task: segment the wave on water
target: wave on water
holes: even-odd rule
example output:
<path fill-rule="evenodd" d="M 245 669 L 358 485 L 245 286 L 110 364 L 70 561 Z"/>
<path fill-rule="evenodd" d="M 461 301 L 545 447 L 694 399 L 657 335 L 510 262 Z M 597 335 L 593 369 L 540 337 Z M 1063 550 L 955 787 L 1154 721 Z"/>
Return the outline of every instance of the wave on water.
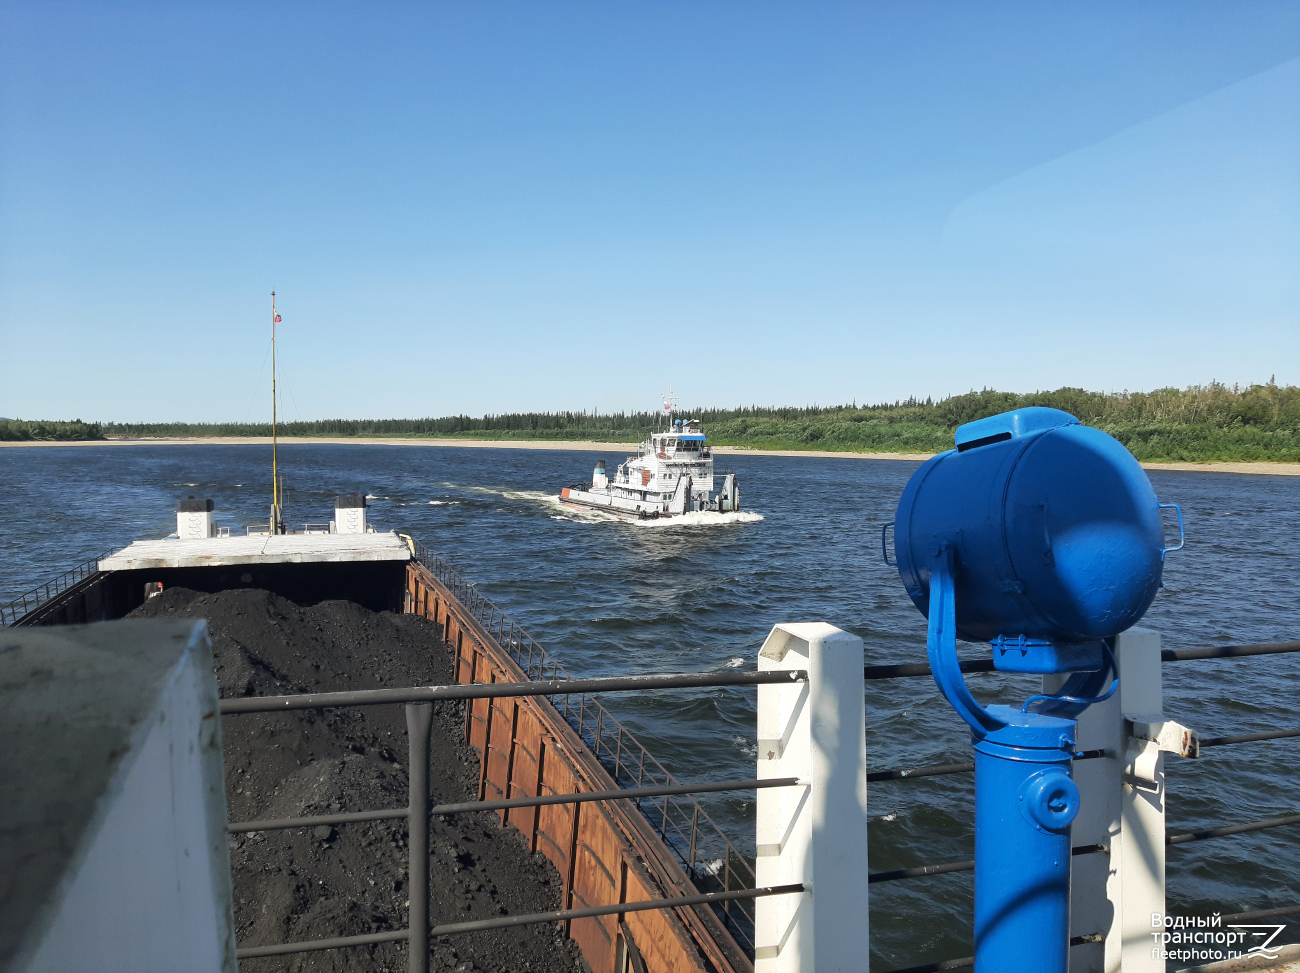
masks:
<path fill-rule="evenodd" d="M 763 515 L 756 512 L 743 510 L 731 512 L 693 511 L 669 518 L 637 521 L 633 522 L 638 527 L 662 529 L 680 527 L 711 527 L 758 522 L 765 519 Z"/>
<path fill-rule="evenodd" d="M 577 523 L 583 523 L 590 524 L 599 523 L 622 522 L 620 518 L 612 514 L 592 509 L 571 507 L 563 503 L 558 495 L 544 495 L 544 501 L 558 512 L 551 515 L 551 519 Z"/>
<path fill-rule="evenodd" d="M 458 484 L 447 482 L 440 484 L 452 490 L 457 490 L 514 500 L 523 500 L 546 503 L 552 500 L 553 496 L 544 492 L 527 490 L 515 490 L 497 487 Z"/>
<path fill-rule="evenodd" d="M 712 527 L 761 521 L 765 519 L 763 515 L 752 511 L 725 512 L 695 511 L 676 516 L 632 521 L 607 511 L 565 505 L 558 495 L 530 494 L 527 499 L 539 499 L 562 512 L 552 515 L 552 519 L 581 523 L 625 523 L 644 528 L 701 527 Z"/>

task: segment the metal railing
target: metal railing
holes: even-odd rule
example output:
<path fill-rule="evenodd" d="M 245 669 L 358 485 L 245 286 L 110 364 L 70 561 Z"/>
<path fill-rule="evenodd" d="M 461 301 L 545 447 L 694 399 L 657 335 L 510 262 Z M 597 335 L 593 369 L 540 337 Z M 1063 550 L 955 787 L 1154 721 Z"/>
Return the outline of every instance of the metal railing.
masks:
<path fill-rule="evenodd" d="M 409 973 L 428 973 L 430 938 L 487 930 L 642 911 L 706 905 L 716 908 L 769 896 L 804 892 L 802 884 L 727 889 L 683 896 L 572 909 L 573 870 L 567 868 L 561 910 L 433 926 L 429 922 L 429 820 L 431 816 L 570 803 L 576 808 L 586 802 L 681 796 L 705 792 L 743 791 L 800 785 L 796 778 L 738 780 L 687 785 L 681 784 L 468 802 L 430 806 L 428 772 L 433 701 L 556 695 L 563 688 L 575 693 L 773 684 L 807 680 L 806 671 L 695 673 L 577 680 L 542 680 L 526 683 L 474 684 L 222 699 L 218 709 L 224 715 L 405 703 L 408 738 L 408 807 L 233 823 L 226 825 L 230 834 L 387 820 L 406 820 L 408 828 L 408 915 L 406 928 L 356 936 L 238 948 L 235 955 L 240 959 L 403 941 L 407 941 Z"/>
<path fill-rule="evenodd" d="M 736 887 L 751 887 L 755 881 L 753 858 L 742 854 L 693 798 L 675 802 L 667 795 L 661 804 L 646 805 L 638 799 L 637 805 L 698 885 L 726 890 Z M 556 706 L 617 782 L 636 789 L 650 783 L 677 783 L 660 762 L 596 700 L 586 693 L 567 692 Z M 564 668 L 549 658 L 544 648 L 446 562 L 415 542 L 415 557 L 435 575 L 507 651 L 530 679 L 572 679 Z M 1238 658 L 1300 651 L 1300 641 L 1204 647 L 1160 652 L 1163 662 L 1218 658 Z M 975 764 L 965 762 L 870 772 L 868 783 L 973 772 Z M 871 884 L 973 870 L 973 861 L 932 864 L 869 874 Z M 1167 837 L 1170 845 L 1300 823 L 1298 815 Z M 726 904 L 719 914 L 732 933 L 753 951 L 753 906 Z M 931 676 L 930 665 L 923 663 L 865 665 L 864 676 L 867 680 Z M 1300 729 L 1207 738 L 1201 746 L 1217 746 L 1300 736 Z M 967 660 L 959 664 L 963 673 L 996 672 L 993 660 Z M 1106 845 L 1085 845 L 1072 849 L 1074 855 L 1108 853 Z M 1105 750 L 1076 753 L 1075 760 L 1112 756 Z M 935 965 L 916 968 L 916 972 L 970 965 L 963 960 L 952 961 L 959 966 Z M 1098 941 L 1098 937 L 1079 937 L 1079 943 Z M 700 861 L 710 863 L 702 872 Z"/>
<path fill-rule="evenodd" d="M 86 580 L 98 572 L 98 562 L 110 556 L 121 548 L 111 548 L 96 556 L 86 560 L 55 578 L 35 587 L 14 600 L 0 607 L 0 625 L 14 625 L 25 616 L 74 586 Z"/>
<path fill-rule="evenodd" d="M 739 850 L 690 793 L 664 795 L 662 803 L 637 800 L 638 808 L 698 888 L 724 893 L 756 884 L 754 859 Z M 552 702 L 618 785 L 627 787 L 668 786 L 680 784 L 673 774 L 593 696 L 569 683 L 550 696 Z M 574 680 L 568 671 L 548 654 L 546 649 L 448 563 L 412 539 L 414 555 L 504 649 L 530 680 Z M 754 946 L 752 902 L 721 899 L 717 915 L 743 948 L 753 952 Z"/>
<path fill-rule="evenodd" d="M 1161 662 L 1172 662 L 1207 659 L 1243 658 L 1266 655 L 1300 652 L 1300 642 L 1283 642 L 1201 647 L 1177 650 L 1161 649 Z M 1249 833 L 1280 827 L 1300 825 L 1300 813 L 1265 820 L 1205 829 L 1179 835 L 1166 835 L 1165 844 L 1171 847 L 1197 841 Z M 867 775 L 868 783 L 975 772 L 975 764 L 963 762 L 871 772 Z M 867 880 L 872 884 L 934 875 L 974 871 L 974 860 L 920 866 L 870 874 Z M 1300 728 L 1202 738 L 1200 748 L 1250 743 L 1300 737 Z M 928 664 L 870 664 L 863 669 L 866 680 L 930 676 L 932 671 Z M 963 957 L 892 971 L 896 973 L 935 973 L 974 966 L 974 957 Z M 1299 905 L 1227 917 L 1239 923 L 1300 913 Z M 993 660 L 966 660 L 959 664 L 963 673 L 996 672 Z M 1097 844 L 1072 848 L 1072 856 L 1109 852 L 1108 846 Z M 1115 756 L 1107 750 L 1091 750 L 1074 754 L 1076 760 Z M 1103 934 L 1071 938 L 1070 946 L 1103 941 Z"/>

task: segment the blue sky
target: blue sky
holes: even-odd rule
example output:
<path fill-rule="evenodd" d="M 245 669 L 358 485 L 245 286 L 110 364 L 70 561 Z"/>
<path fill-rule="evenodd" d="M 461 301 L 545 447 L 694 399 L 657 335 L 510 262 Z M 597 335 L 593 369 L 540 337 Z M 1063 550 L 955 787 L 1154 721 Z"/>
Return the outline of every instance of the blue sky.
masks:
<path fill-rule="evenodd" d="M 279 291 L 288 417 L 439 415 L 533 409 L 646 409 L 670 383 L 688 404 L 859 402 L 962 392 L 973 387 L 1139 389 L 1208 382 L 1300 381 L 1300 3 L 917 3 L 31 4 L 0 4 L 0 416 L 131 420 L 263 418 L 269 290 Z"/>

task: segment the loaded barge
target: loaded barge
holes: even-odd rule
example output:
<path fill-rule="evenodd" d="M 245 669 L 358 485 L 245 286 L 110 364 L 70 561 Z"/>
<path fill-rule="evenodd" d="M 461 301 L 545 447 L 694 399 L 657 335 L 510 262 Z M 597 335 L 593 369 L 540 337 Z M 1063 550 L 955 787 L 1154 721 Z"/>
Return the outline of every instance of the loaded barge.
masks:
<path fill-rule="evenodd" d="M 740 973 L 753 969 L 752 862 L 731 845 L 685 789 L 588 692 L 465 695 L 463 734 L 478 758 L 478 801 L 511 804 L 494 809 L 528 849 L 551 861 L 562 880 L 562 909 L 578 915 L 562 920 L 562 932 L 578 944 L 591 973 L 623 973 L 635 970 Z M 237 537 L 216 524 L 211 502 L 189 498 L 178 503 L 176 537 L 136 542 L 58 580 L 3 618 L 18 631 L 99 632 L 83 623 L 118 620 L 174 586 L 212 593 L 261 588 L 303 605 L 341 599 L 377 611 L 411 613 L 436 623 L 458 685 L 570 681 L 568 675 L 543 649 L 450 568 L 407 535 L 376 531 L 367 524 L 364 499 L 338 497 L 334 522 L 290 533 L 274 522 Z M 429 881 L 412 828 L 409 927 L 400 933 L 343 938 L 328 942 L 331 949 L 410 939 L 411 970 L 429 969 L 429 929 L 420 930 L 418 884 Z M 271 946 L 236 944 L 237 952 L 219 967 L 233 971 L 237 960 L 324 948 L 315 942 Z M 342 808 L 337 815 L 304 819 L 302 826 L 322 827 L 385 816 L 368 808 Z M 631 793 L 647 802 L 645 813 L 629 801 L 610 799 L 634 777 L 641 787 Z M 222 700 L 218 707 L 228 720 L 257 697 Z M 250 831 L 248 824 L 226 821 L 225 800 L 220 801 L 221 828 L 237 835 Z M 418 766 L 419 734 L 412 734 L 412 766 Z M 638 908 L 638 903 L 670 903 L 676 907 Z M 254 829 L 287 825 L 253 821 Z M 413 789 L 410 809 L 420 805 Z"/>

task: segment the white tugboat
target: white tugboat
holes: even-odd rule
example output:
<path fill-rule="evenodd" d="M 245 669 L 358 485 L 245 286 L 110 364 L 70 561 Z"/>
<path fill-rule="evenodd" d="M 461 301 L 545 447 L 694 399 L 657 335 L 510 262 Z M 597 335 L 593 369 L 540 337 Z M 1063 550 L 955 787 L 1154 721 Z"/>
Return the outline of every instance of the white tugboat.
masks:
<path fill-rule="evenodd" d="M 632 521 L 677 517 L 694 511 L 733 512 L 739 510 L 739 496 L 735 473 L 724 474 L 721 490 L 716 493 L 712 450 L 697 420 L 674 420 L 671 415 L 675 402 L 671 392 L 664 398 L 665 429 L 653 432 L 650 438 L 640 444 L 639 453 L 620 464 L 612 477 L 607 474 L 605 460 L 597 461 L 591 482 L 564 488 L 559 497 L 560 504 L 576 509 L 597 510 Z"/>

